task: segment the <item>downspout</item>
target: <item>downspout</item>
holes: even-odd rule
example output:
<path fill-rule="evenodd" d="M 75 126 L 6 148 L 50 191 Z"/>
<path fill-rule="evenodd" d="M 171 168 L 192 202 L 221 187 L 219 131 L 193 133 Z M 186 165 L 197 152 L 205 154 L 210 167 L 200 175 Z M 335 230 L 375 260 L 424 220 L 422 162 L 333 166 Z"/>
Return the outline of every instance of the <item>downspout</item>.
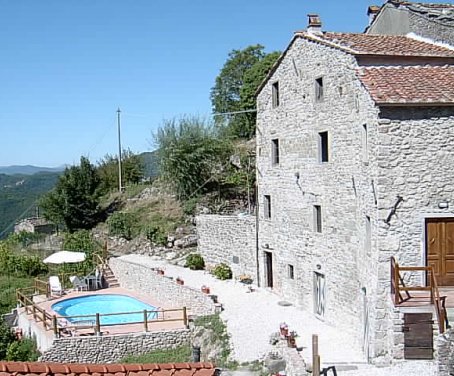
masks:
<path fill-rule="evenodd" d="M 257 282 L 257 286 L 260 287 L 260 278 L 259 257 L 259 206 L 258 185 L 258 172 L 256 175 L 255 193 L 256 199 L 256 256 Z"/>

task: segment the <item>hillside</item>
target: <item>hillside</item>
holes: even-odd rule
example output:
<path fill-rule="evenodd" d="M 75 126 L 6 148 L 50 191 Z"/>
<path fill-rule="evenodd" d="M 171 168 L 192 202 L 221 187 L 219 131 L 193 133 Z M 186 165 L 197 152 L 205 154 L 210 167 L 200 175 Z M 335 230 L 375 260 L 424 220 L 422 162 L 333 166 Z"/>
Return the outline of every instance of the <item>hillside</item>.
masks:
<path fill-rule="evenodd" d="M 31 175 L 42 172 L 60 172 L 64 170 L 65 166 L 56 167 L 54 168 L 34 166 L 32 165 L 12 165 L 10 166 L 0 166 L 0 174 L 13 175 L 19 174 L 22 175 Z"/>
<path fill-rule="evenodd" d="M 35 203 L 40 196 L 53 188 L 58 178 L 59 173 L 42 172 L 31 175 L 12 175 L 0 174 L 0 239 L 13 230 L 14 222 L 19 219 L 35 214 Z"/>

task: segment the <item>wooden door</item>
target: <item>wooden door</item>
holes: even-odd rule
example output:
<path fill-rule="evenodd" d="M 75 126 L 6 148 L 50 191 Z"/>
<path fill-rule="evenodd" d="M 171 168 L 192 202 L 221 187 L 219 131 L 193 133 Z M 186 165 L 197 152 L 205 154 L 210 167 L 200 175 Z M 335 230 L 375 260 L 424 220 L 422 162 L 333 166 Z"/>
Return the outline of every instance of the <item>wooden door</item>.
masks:
<path fill-rule="evenodd" d="M 433 359 L 433 328 L 432 313 L 404 313 L 404 359 Z"/>
<path fill-rule="evenodd" d="M 270 252 L 265 252 L 265 259 L 266 279 L 266 286 L 272 288 L 273 288 L 273 272 L 272 253 Z"/>
<path fill-rule="evenodd" d="M 432 266 L 434 269 L 438 284 L 441 286 L 454 286 L 454 218 L 435 218 L 426 220 L 426 245 L 427 265 Z"/>

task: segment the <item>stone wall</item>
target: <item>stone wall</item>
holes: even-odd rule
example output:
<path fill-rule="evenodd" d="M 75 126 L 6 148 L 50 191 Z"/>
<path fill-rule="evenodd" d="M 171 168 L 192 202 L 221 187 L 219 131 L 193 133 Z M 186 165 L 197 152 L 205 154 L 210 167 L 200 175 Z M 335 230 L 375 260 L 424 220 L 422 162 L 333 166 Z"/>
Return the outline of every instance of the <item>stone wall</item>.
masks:
<path fill-rule="evenodd" d="M 357 339 L 370 345 L 370 355 L 374 358 L 375 308 L 374 298 L 377 288 L 377 215 L 375 193 L 377 181 L 377 120 L 378 110 L 356 78 L 357 62 L 352 56 L 330 47 L 297 38 L 286 52 L 285 57 L 258 96 L 257 135 L 257 170 L 259 217 L 259 260 L 262 285 L 268 285 L 265 257 L 271 257 L 273 269 L 273 289 L 287 299 L 315 313 L 315 297 L 319 296 L 315 281 L 316 275 L 323 279 L 325 288 L 323 320 L 356 334 Z M 328 162 L 320 162 L 320 132 L 328 132 Z M 315 80 L 323 77 L 323 101 L 315 100 Z M 272 107 L 272 86 L 276 81 L 279 85 L 280 106 Z M 272 142 L 275 138 L 279 140 L 279 164 L 272 163 Z M 321 207 L 321 233 L 316 230 L 314 205 Z M 264 194 L 271 197 L 271 219 L 265 216 Z M 367 126 L 367 150 L 363 145 L 363 125 Z M 368 242 L 366 225 L 367 217 L 370 218 L 371 230 Z"/>
<path fill-rule="evenodd" d="M 231 215 L 227 216 L 221 215 L 198 215 L 196 219 L 198 239 L 198 251 L 204 257 L 205 263 L 214 265 L 221 263 L 225 263 L 231 266 L 234 276 L 242 274 L 249 274 L 255 281 L 257 272 L 256 253 L 256 217 L 249 215 Z"/>
<path fill-rule="evenodd" d="M 46 362 L 89 363 L 110 363 L 117 362 L 128 355 L 137 355 L 144 354 L 157 349 L 169 349 L 184 345 L 189 344 L 190 340 L 190 329 L 181 329 L 163 332 L 134 333 L 132 334 L 105 336 L 77 337 L 63 338 L 55 339 L 52 346 L 42 355 L 40 361 Z"/>
<path fill-rule="evenodd" d="M 439 336 L 436 343 L 438 352 L 437 362 L 438 366 L 438 376 L 449 376 L 454 374 L 454 331 L 451 329 Z"/>
<path fill-rule="evenodd" d="M 166 307 L 176 308 L 187 307 L 191 315 L 207 315 L 212 314 L 216 311 L 214 302 L 208 295 L 204 294 L 199 290 L 186 286 L 176 284 L 174 280 L 169 277 L 157 274 L 151 267 L 124 260 L 119 258 L 111 258 L 108 263 L 119 282 L 121 287 L 151 295 L 158 301 L 166 305 Z"/>

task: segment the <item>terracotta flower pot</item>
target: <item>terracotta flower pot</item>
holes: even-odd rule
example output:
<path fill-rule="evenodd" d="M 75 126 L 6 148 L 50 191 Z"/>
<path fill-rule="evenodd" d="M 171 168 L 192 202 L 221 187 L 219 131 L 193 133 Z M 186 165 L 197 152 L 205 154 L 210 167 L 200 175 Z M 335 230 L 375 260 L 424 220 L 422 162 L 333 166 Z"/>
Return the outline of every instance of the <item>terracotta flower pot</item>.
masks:
<path fill-rule="evenodd" d="M 210 288 L 206 286 L 202 286 L 201 289 L 202 292 L 206 294 L 210 294 Z"/>
<path fill-rule="evenodd" d="M 177 278 L 176 281 L 177 284 L 180 285 L 184 285 L 184 281 L 181 279 Z"/>

